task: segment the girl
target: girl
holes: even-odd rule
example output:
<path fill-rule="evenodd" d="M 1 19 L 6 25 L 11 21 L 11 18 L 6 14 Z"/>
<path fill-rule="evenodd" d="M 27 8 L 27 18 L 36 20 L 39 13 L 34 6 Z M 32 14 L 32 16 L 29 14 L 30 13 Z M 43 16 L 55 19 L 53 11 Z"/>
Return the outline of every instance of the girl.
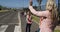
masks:
<path fill-rule="evenodd" d="M 27 13 L 26 21 L 27 19 L 26 31 L 26 32 L 30 32 L 30 30 L 32 22 L 31 12 L 29 10 Z"/>
<path fill-rule="evenodd" d="M 40 20 L 40 25 L 39 24 L 40 32 L 53 32 L 57 22 L 57 15 L 59 15 L 57 14 L 57 9 L 56 8 L 55 2 L 54 2 L 55 0 L 49 0 L 47 1 L 46 10 L 45 11 L 37 11 L 33 8 L 33 6 L 32 6 L 32 0 L 30 0 L 30 5 L 29 5 L 29 8 L 32 13 L 35 14 L 36 16 L 40 16 L 40 18 L 42 18 L 42 20 Z M 42 18 L 43 17 L 43 18 Z"/>

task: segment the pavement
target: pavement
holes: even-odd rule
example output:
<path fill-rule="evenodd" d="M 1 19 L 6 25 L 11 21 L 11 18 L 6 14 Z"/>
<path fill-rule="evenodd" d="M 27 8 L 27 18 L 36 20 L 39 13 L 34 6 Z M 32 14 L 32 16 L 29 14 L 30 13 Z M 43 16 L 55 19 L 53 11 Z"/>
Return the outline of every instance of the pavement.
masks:
<path fill-rule="evenodd" d="M 21 11 L 9 11 L 7 12 L 0 12 L 0 32 L 21 32 L 21 23 L 19 22 L 22 22 L 18 20 L 21 20 L 19 18 L 21 17 L 17 17 L 21 15 L 19 15 L 20 13 L 19 12 Z"/>
<path fill-rule="evenodd" d="M 1 14 L 0 12 L 0 24 L 14 24 L 19 23 L 18 20 L 17 14 L 18 16 L 17 12 L 11 11 L 9 12 L 3 13 Z"/>

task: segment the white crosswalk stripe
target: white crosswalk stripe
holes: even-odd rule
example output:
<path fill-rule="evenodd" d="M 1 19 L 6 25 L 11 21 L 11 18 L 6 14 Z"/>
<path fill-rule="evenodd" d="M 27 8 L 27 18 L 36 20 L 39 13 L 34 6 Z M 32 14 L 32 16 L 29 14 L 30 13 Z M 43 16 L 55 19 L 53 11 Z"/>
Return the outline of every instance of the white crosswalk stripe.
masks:
<path fill-rule="evenodd" d="M 0 32 L 5 32 L 9 26 L 10 25 L 1 25 L 0 28 Z M 15 30 L 12 31 L 16 32 L 20 32 L 20 28 L 21 30 L 20 26 L 15 25 L 15 28 L 11 28 Z"/>
<path fill-rule="evenodd" d="M 15 28 L 14 32 L 20 32 L 20 26 L 15 26 Z"/>
<path fill-rule="evenodd" d="M 7 30 L 8 25 L 2 25 L 0 28 L 0 32 L 5 32 L 6 28 Z"/>

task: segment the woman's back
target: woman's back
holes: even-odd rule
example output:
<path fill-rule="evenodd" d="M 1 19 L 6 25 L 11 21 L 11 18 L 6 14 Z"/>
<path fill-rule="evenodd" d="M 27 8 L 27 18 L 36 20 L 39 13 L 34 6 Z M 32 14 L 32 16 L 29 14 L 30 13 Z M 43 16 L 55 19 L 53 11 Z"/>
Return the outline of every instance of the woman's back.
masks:
<path fill-rule="evenodd" d="M 51 27 L 53 26 L 51 17 L 51 13 L 48 11 L 44 11 L 46 12 L 42 15 L 46 15 L 42 17 L 46 17 L 41 21 L 40 29 L 40 32 L 50 32 L 52 31 L 52 28 Z M 43 30 L 44 31 L 42 31 L 42 30 Z"/>

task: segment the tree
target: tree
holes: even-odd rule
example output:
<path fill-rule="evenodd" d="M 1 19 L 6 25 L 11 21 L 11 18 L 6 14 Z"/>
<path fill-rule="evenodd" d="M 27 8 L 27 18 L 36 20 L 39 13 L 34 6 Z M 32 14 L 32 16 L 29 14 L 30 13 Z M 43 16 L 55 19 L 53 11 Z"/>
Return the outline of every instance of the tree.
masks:
<path fill-rule="evenodd" d="M 37 0 L 38 4 L 39 4 L 38 9 L 41 10 L 41 4 L 42 0 Z"/>
<path fill-rule="evenodd" d="M 2 10 L 2 6 L 0 4 L 0 10 Z"/>

